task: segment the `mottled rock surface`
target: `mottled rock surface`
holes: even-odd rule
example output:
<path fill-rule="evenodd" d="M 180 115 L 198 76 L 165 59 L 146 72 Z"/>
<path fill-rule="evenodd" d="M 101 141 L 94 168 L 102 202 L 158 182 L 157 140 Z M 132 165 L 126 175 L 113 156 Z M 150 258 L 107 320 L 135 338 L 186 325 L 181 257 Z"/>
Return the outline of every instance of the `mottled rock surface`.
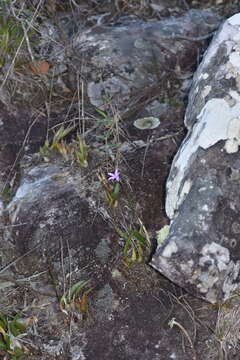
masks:
<path fill-rule="evenodd" d="M 169 76 L 181 78 L 190 74 L 195 64 L 201 42 L 189 40 L 193 37 L 200 37 L 210 33 L 218 27 L 221 18 L 209 11 L 191 10 L 182 16 L 177 18 L 172 17 L 161 21 L 144 22 L 136 18 L 120 18 L 117 24 L 113 26 L 96 26 L 85 31 L 80 31 L 73 40 L 73 47 L 75 58 L 78 56 L 80 60 L 79 65 L 75 60 L 75 67 L 88 79 L 87 88 L 88 97 L 93 105 L 104 109 L 110 104 L 120 110 L 132 107 L 138 97 L 147 92 L 159 91 L 161 81 L 166 81 Z"/>
<path fill-rule="evenodd" d="M 99 359 L 99 353 L 102 359 L 164 360 L 171 359 L 187 360 L 192 359 L 194 349 L 188 348 L 184 350 L 178 328 L 169 328 L 168 321 L 175 316 L 188 330 L 195 340 L 195 326 L 192 316 L 185 307 L 186 298 L 182 304 L 178 298 L 181 294 L 181 290 L 168 282 L 144 263 L 137 263 L 127 267 L 122 256 L 122 247 L 116 234 L 102 217 L 99 201 L 101 192 L 97 181 L 90 183 L 89 177 L 83 176 L 82 169 L 64 165 L 57 161 L 45 164 L 39 161 L 39 155 L 30 157 L 25 157 L 21 163 L 21 179 L 17 191 L 3 213 L 8 215 L 1 230 L 1 245 L 0 256 L 1 264 L 0 275 L 1 285 L 6 292 L 10 287 L 11 293 L 2 301 L 3 305 L 18 293 L 18 303 L 25 302 L 25 314 L 29 314 L 39 321 L 37 325 L 38 333 L 28 331 L 28 337 L 34 344 L 32 359 L 45 360 L 65 360 L 69 354 L 69 359 Z M 89 311 L 85 316 L 73 309 L 69 316 L 60 311 L 59 302 L 64 292 L 77 282 L 82 280 L 90 280 Z M 198 332 L 201 336 L 201 341 L 196 341 L 197 351 L 200 354 L 209 336 L 208 332 L 199 327 Z M 215 319 L 210 307 L 202 319 L 203 323 Z M 200 307 L 199 302 L 188 296 L 197 315 Z M 70 326 L 72 336 L 68 335 Z M 18 288 L 22 289 L 21 295 Z"/>
<path fill-rule="evenodd" d="M 42 263 L 46 263 L 46 257 L 52 256 L 61 245 L 66 249 L 66 240 L 71 249 L 77 248 L 80 252 L 80 246 L 88 246 L 89 242 L 94 243 L 97 239 L 95 235 L 98 227 L 103 225 L 103 220 L 100 216 L 94 218 L 94 214 L 91 210 L 90 201 L 90 193 L 88 192 L 89 198 L 87 201 L 86 194 L 87 188 L 90 184 L 84 179 L 80 169 L 76 172 L 70 171 L 69 167 L 59 164 L 48 164 L 40 163 L 36 160 L 36 165 L 31 158 L 29 165 L 26 157 L 26 161 L 22 163 L 21 172 L 21 180 L 16 193 L 7 207 L 8 216 L 10 222 L 13 226 L 5 234 L 9 241 L 15 246 L 18 253 L 22 255 L 30 250 L 36 250 L 31 255 L 32 262 L 41 267 Z M 99 184 L 95 183 L 96 189 L 94 189 L 94 184 L 91 184 L 91 192 L 97 191 Z"/>
<path fill-rule="evenodd" d="M 239 83 L 240 77 L 240 15 L 236 14 L 225 22 L 214 38 L 201 63 L 194 77 L 185 119 L 185 124 L 188 129 L 188 134 L 174 159 L 167 183 L 166 211 L 171 221 L 170 232 L 164 243 L 157 251 L 152 260 L 152 265 L 170 279 L 194 294 L 214 303 L 227 299 L 240 288 L 240 258 L 239 235 L 240 224 L 239 220 L 240 204 L 239 190 L 240 166 L 238 149 L 240 142 L 240 87 Z"/>

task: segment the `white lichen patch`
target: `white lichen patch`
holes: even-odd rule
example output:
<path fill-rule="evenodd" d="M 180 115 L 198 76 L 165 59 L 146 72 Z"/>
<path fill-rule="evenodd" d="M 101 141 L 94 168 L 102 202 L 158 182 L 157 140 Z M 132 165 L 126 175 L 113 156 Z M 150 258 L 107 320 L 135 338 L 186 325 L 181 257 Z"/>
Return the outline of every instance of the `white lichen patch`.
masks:
<path fill-rule="evenodd" d="M 197 288 L 204 296 L 209 302 L 214 303 L 218 302 L 218 293 L 217 289 L 222 283 L 222 290 L 225 294 L 224 298 L 227 299 L 232 293 L 236 289 L 236 285 L 234 283 L 239 273 L 239 267 L 230 260 L 230 254 L 228 249 L 214 242 L 204 245 L 201 252 L 199 260 L 199 265 L 196 269 L 191 279 L 190 278 L 190 283 L 195 284 L 197 283 Z"/>
<path fill-rule="evenodd" d="M 235 117 L 237 118 L 233 118 L 229 123 L 227 131 L 227 136 L 228 138 L 225 144 L 225 147 L 224 147 L 227 153 L 234 153 L 238 151 L 238 148 L 240 144 L 240 117 Z"/>
<path fill-rule="evenodd" d="M 234 26 L 240 26 L 240 13 L 238 13 L 234 15 L 227 20 L 228 23 Z"/>
<path fill-rule="evenodd" d="M 185 199 L 186 195 L 190 192 L 192 185 L 192 180 L 191 182 L 188 178 L 184 183 L 182 188 L 180 192 L 179 198 L 179 202 L 181 202 Z"/>
<path fill-rule="evenodd" d="M 109 48 L 109 41 L 107 40 L 101 40 L 101 42 L 99 42 L 99 50 L 101 51 Z"/>
<path fill-rule="evenodd" d="M 198 147 L 205 149 L 207 149 L 222 140 L 226 140 L 228 137 L 228 131 L 229 125 L 234 117 L 238 115 L 240 110 L 240 103 L 235 105 L 234 107 L 230 108 L 228 104 L 225 100 L 221 99 L 216 99 L 214 98 L 208 101 L 198 116 L 198 120 L 196 124 L 196 129 L 193 129 L 193 141 L 198 143 Z"/>
<path fill-rule="evenodd" d="M 226 65 L 227 73 L 225 77 L 226 79 L 235 78 L 239 75 L 238 69 L 235 67 L 229 62 Z"/>
<path fill-rule="evenodd" d="M 207 73 L 201 73 L 199 77 L 199 80 L 204 79 L 202 80 L 206 80 L 209 76 L 210 75 L 206 72 Z"/>
<path fill-rule="evenodd" d="M 167 185 L 166 213 L 171 218 L 173 218 L 174 214 L 186 196 L 186 186 L 184 193 L 181 190 L 186 171 L 194 160 L 195 156 L 194 156 L 199 148 L 207 149 L 214 145 L 221 140 L 228 140 L 225 149 L 228 153 L 235 151 L 240 142 L 240 129 L 239 120 L 240 108 L 240 102 L 237 102 L 236 105 L 231 107 L 224 99 L 213 98 L 207 102 L 197 117 L 197 121 L 194 125 L 189 136 L 182 145 L 177 155 L 176 156 L 172 167 L 174 176 L 170 176 Z"/>
<path fill-rule="evenodd" d="M 227 269 L 228 266 L 230 261 L 230 254 L 228 249 L 214 242 L 211 242 L 213 243 L 207 244 L 202 248 L 201 254 L 204 255 L 200 258 L 199 263 L 200 265 L 204 263 L 205 261 L 210 262 L 217 265 L 217 267 L 220 272 Z"/>
<path fill-rule="evenodd" d="M 234 104 L 232 106 L 236 104 L 236 102 L 240 102 L 240 96 L 238 92 L 233 90 L 231 90 L 230 89 L 229 94 L 231 97 L 231 98 L 235 100 Z"/>
<path fill-rule="evenodd" d="M 162 254 L 163 257 L 170 258 L 172 255 L 173 254 L 177 252 L 178 250 L 178 248 L 175 242 L 176 241 L 172 241 L 167 245 L 166 246 L 163 251 Z"/>
<path fill-rule="evenodd" d="M 233 41 L 237 43 L 238 42 L 240 42 L 240 34 L 238 31 L 233 37 Z"/>
<path fill-rule="evenodd" d="M 26 198 L 26 199 L 31 197 L 32 196 L 37 193 L 37 191 L 41 188 L 43 184 L 49 180 L 51 180 L 51 175 L 46 175 L 46 176 L 40 179 L 36 179 L 32 182 L 27 182 L 27 181 L 21 184 L 16 193 L 14 197 L 8 206 L 9 209 L 12 205 L 14 203 L 20 200 L 21 199 Z"/>
<path fill-rule="evenodd" d="M 182 273 L 184 273 L 188 276 L 190 276 L 188 277 L 192 276 L 192 272 L 193 270 L 194 264 L 193 260 L 190 260 L 185 263 L 181 263 L 180 266 Z"/>
<path fill-rule="evenodd" d="M 229 55 L 229 59 L 226 65 L 226 76 L 225 74 L 226 79 L 230 79 L 232 77 L 236 78 L 240 73 L 240 39 L 236 39 L 236 35 L 234 38 L 234 44 L 232 47 L 232 49 Z"/>
<path fill-rule="evenodd" d="M 239 289 L 239 286 L 236 281 L 239 276 L 240 267 L 240 263 L 238 260 L 235 264 L 232 260 L 229 264 L 227 273 L 225 276 L 222 288 L 224 295 L 224 301 L 230 298 L 234 292 L 238 289 Z"/>
<path fill-rule="evenodd" d="M 206 294 L 212 287 L 213 289 L 214 283 L 215 285 L 218 280 L 218 277 L 210 274 L 209 272 L 202 272 L 198 278 L 199 283 L 197 286 L 200 292 L 204 294 Z"/>
<path fill-rule="evenodd" d="M 39 196 L 39 194 L 43 194 L 45 189 L 50 185 L 54 185 L 56 183 L 53 179 L 53 175 L 57 175 L 62 174 L 61 170 L 57 166 L 44 167 L 46 166 L 40 167 L 37 166 L 29 170 L 28 176 L 24 178 L 17 191 L 10 203 L 8 204 L 7 209 L 9 213 L 12 223 L 16 221 L 23 202 L 28 202 L 35 201 Z"/>
<path fill-rule="evenodd" d="M 194 91 L 196 94 L 199 92 L 199 87 L 197 86 Z"/>
<path fill-rule="evenodd" d="M 201 95 L 204 99 L 210 92 L 212 88 L 210 85 L 206 85 L 208 86 L 205 86 L 201 94 Z"/>
<path fill-rule="evenodd" d="M 217 55 L 219 50 L 219 46 L 223 43 L 224 43 L 226 52 L 226 55 L 231 53 L 234 44 L 232 40 L 233 40 L 234 35 L 238 33 L 238 29 L 231 23 L 231 18 L 226 21 L 225 22 L 216 36 L 212 42 L 204 56 L 204 60 L 203 61 L 201 65 L 200 63 L 199 69 L 203 74 L 209 72 L 209 66 L 211 63 L 212 59 L 216 57 Z"/>
<path fill-rule="evenodd" d="M 229 59 L 230 63 L 235 67 L 237 68 L 237 71 L 239 74 L 240 70 L 240 54 L 238 52 L 234 51 L 234 52 L 230 54 Z"/>

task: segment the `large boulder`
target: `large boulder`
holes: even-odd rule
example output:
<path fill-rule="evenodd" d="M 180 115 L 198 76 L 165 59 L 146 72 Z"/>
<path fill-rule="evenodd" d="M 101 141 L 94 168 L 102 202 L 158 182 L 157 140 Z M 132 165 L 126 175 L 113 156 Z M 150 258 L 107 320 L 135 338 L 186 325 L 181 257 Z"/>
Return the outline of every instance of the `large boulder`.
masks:
<path fill-rule="evenodd" d="M 14 247 L 17 255 L 20 256 L 30 251 L 31 254 L 26 262 L 26 269 L 30 270 L 29 261 L 37 268 L 41 268 L 43 264 L 46 264 L 46 257 L 52 257 L 62 245 L 63 252 L 67 247 L 80 249 L 81 246 L 87 248 L 90 241 L 93 246 L 98 242 L 97 234 L 99 227 L 103 228 L 103 222 L 102 217 L 94 215 L 90 205 L 91 201 L 95 203 L 90 194 L 99 188 L 99 182 L 91 183 L 91 191 L 88 189 L 88 201 L 85 195 L 89 185 L 83 177 L 81 170 L 74 171 L 69 167 L 56 162 L 51 164 L 39 162 L 39 154 L 32 157 L 25 157 L 21 164 L 21 179 L 19 185 L 15 194 L 5 210 L 8 220 L 3 238 L 6 243 L 6 247 L 12 244 Z M 78 256 L 80 260 L 81 251 Z"/>
<path fill-rule="evenodd" d="M 123 259 L 121 242 L 109 225 L 114 219 L 108 218 L 109 222 L 103 221 L 103 216 L 107 217 L 107 211 L 102 206 L 101 197 L 103 190 L 95 176 L 86 175 L 87 170 L 57 160 L 47 163 L 42 163 L 38 154 L 22 158 L 20 169 L 21 177 L 18 188 L 4 212 L 1 222 L 0 245 L 0 281 L 1 302 L 3 309 L 16 303 L 26 302 L 24 314 L 36 320 L 37 333 L 27 333 L 34 345 L 32 358 L 42 360 L 88 359 L 106 359 L 161 360 L 178 358 L 184 360 L 191 358 L 195 349 L 189 348 L 185 350 L 182 346 L 182 340 L 176 327 L 172 329 L 167 325 L 170 318 L 175 316 L 194 337 L 191 315 L 175 296 L 181 294 L 179 290 L 143 263 L 128 265 Z M 76 294 L 69 302 L 71 309 L 64 307 L 60 299 L 80 282 L 78 281 L 91 281 L 83 291 L 90 291 L 87 302 L 89 309 L 84 312 L 80 311 L 78 305 L 84 294 Z M 197 348 L 197 353 L 201 355 L 205 340 Z M 204 333 L 204 338 L 209 339 L 208 329 Z M 200 308 L 200 303 L 194 303 L 193 307 Z M 70 325 L 72 337 L 68 336 Z M 60 303 L 65 312 L 60 312 Z M 124 212 L 124 220 L 129 218 Z"/>
<path fill-rule="evenodd" d="M 190 76 L 196 62 L 202 42 L 197 40 L 204 40 L 205 36 L 217 28 L 220 22 L 220 17 L 210 11 L 198 10 L 191 10 L 179 18 L 172 17 L 159 21 L 145 22 L 136 18 L 123 17 L 113 26 L 96 26 L 84 31 L 80 30 L 73 40 L 74 66 L 87 81 L 87 93 L 91 103 L 95 106 L 104 109 L 110 104 L 121 111 L 131 108 L 137 103 L 143 103 L 139 99 L 154 93 L 160 95 L 162 82 L 166 83 L 170 76 L 174 78 L 182 78 Z M 76 88 L 75 73 L 71 85 Z"/>
<path fill-rule="evenodd" d="M 238 150 L 240 143 L 240 43 L 240 14 L 236 14 L 226 21 L 214 38 L 199 67 L 195 74 L 185 118 L 185 124 L 188 130 L 187 135 L 174 159 L 167 183 L 166 211 L 171 221 L 168 236 L 156 252 L 151 263 L 154 267 L 174 282 L 196 295 L 212 303 L 224 301 L 240 288 L 240 248 L 239 243 L 240 223 L 239 219 L 240 205 L 239 185 L 240 179 L 240 163 Z"/>

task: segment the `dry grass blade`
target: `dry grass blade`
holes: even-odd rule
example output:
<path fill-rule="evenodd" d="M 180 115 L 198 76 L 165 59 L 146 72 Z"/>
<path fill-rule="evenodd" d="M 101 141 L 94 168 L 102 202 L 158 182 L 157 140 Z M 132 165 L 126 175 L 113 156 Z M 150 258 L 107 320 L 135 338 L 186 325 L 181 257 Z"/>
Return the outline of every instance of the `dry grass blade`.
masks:
<path fill-rule="evenodd" d="M 25 35 L 20 42 L 20 43 L 17 49 L 10 66 L 9 67 L 4 78 L 2 83 L 0 87 L 0 91 L 3 89 L 10 73 L 14 67 L 17 57 L 23 44 L 26 39 L 26 36 L 31 28 L 34 21 L 38 14 L 43 2 L 43 0 L 40 0 L 32 17 L 32 18 L 24 32 L 25 32 Z"/>
<path fill-rule="evenodd" d="M 5 265 L 1 268 L 0 269 L 0 274 L 7 270 L 8 269 L 19 261 L 23 259 L 24 257 L 28 255 L 35 250 L 41 245 L 39 244 L 37 245 L 33 248 L 31 249 L 27 252 L 10 263 L 6 265 Z"/>
<path fill-rule="evenodd" d="M 184 335 L 187 339 L 192 349 L 193 353 L 193 360 L 197 360 L 196 353 L 195 349 L 194 348 L 193 343 L 188 333 L 184 327 L 177 321 L 176 322 L 175 318 L 171 318 L 173 319 L 167 324 L 172 328 L 174 326 L 176 326 L 182 331 Z"/>
<path fill-rule="evenodd" d="M 239 295 L 234 295 L 230 300 L 229 304 L 226 304 L 226 306 L 221 306 L 219 310 L 218 315 L 215 332 L 215 337 L 218 343 L 219 349 L 219 353 L 220 359 L 224 359 L 224 360 L 228 359 L 228 354 L 231 349 L 239 352 L 240 330 L 240 310 Z"/>

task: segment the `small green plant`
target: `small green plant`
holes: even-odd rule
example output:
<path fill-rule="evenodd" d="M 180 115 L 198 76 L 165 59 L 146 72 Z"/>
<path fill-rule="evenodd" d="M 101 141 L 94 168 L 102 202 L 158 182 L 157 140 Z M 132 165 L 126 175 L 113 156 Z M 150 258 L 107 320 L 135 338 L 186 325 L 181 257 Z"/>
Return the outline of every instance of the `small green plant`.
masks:
<path fill-rule="evenodd" d="M 10 183 L 8 181 L 4 187 L 1 193 L 1 196 L 3 200 L 4 201 L 8 202 L 11 198 L 12 194 L 12 188 Z"/>
<path fill-rule="evenodd" d="M 98 125 L 103 125 L 107 128 L 110 128 L 112 124 L 113 120 L 112 118 L 108 116 L 105 112 L 99 109 L 96 109 L 96 111 L 101 117 L 96 120 Z M 107 134 L 102 138 L 107 139 L 109 135 L 109 134 Z"/>
<path fill-rule="evenodd" d="M 6 315 L 0 313 L 0 350 L 4 352 L 9 359 L 14 360 L 20 359 L 23 356 L 30 351 L 21 343 L 21 339 L 26 335 L 26 325 L 19 321 L 20 315 L 17 314 L 12 320 Z"/>
<path fill-rule="evenodd" d="M 170 226 L 168 225 L 166 225 L 161 228 L 161 229 L 156 232 L 157 234 L 157 242 L 159 248 L 162 244 L 163 244 L 169 233 L 169 230 Z"/>
<path fill-rule="evenodd" d="M 84 167 L 88 167 L 88 147 L 86 144 L 85 140 L 81 135 L 77 134 L 77 139 L 72 142 L 68 144 L 63 139 L 75 128 L 74 126 L 66 128 L 63 126 L 61 126 L 54 136 L 51 145 L 47 139 L 44 144 L 40 149 L 40 153 L 44 160 L 48 162 L 51 155 L 54 151 L 60 153 L 63 157 L 65 161 L 70 161 L 68 160 L 76 161 L 80 166 Z"/>
<path fill-rule="evenodd" d="M 151 243 L 147 232 L 146 229 L 142 223 L 140 219 L 139 218 L 140 224 L 140 226 L 138 230 L 134 230 L 130 229 L 130 230 L 124 232 L 122 231 L 117 227 L 116 226 L 116 231 L 121 238 L 125 240 L 124 251 L 123 249 L 125 259 L 127 265 L 134 262 L 143 262 L 144 260 L 144 253 L 147 248 L 150 248 Z"/>
<path fill-rule="evenodd" d="M 83 167 L 87 167 L 88 165 L 88 146 L 87 146 L 84 138 L 78 134 L 77 135 L 77 140 L 76 144 L 75 153 L 74 151 L 75 158 L 78 164 Z"/>
<path fill-rule="evenodd" d="M 116 174 L 116 172 L 119 169 L 116 169 L 114 174 L 110 173 L 108 173 L 109 176 L 110 176 L 108 180 L 107 180 L 106 176 L 102 173 L 98 174 L 98 177 L 104 189 L 105 193 L 106 200 L 109 206 L 112 207 L 117 207 L 119 198 L 120 196 L 120 190 L 119 177 L 119 173 Z M 114 183 L 110 183 L 109 180 L 113 180 L 117 182 Z M 110 177 L 115 174 L 115 178 L 114 175 L 112 178 Z M 111 176 L 109 174 L 113 174 Z"/>
<path fill-rule="evenodd" d="M 96 120 L 97 124 L 101 127 L 102 125 L 104 129 L 104 132 L 103 130 L 104 135 L 97 135 L 97 139 L 104 141 L 109 147 L 114 148 L 118 147 L 118 134 L 120 130 L 118 124 L 119 118 L 116 113 L 113 117 L 108 116 L 108 114 L 103 111 L 99 109 L 96 109 L 96 111 L 101 117 Z"/>
<path fill-rule="evenodd" d="M 65 313 L 67 315 L 77 312 L 82 314 L 83 318 L 85 318 L 88 316 L 88 312 L 89 302 L 88 297 L 93 288 L 90 288 L 86 289 L 86 287 L 89 283 L 91 281 L 87 280 L 82 280 L 73 285 L 61 298 L 60 301 L 60 307 L 61 311 Z"/>
<path fill-rule="evenodd" d="M 7 17 L 3 15 L 0 15 L 0 67 L 4 66 L 7 54 L 12 55 L 13 55 L 16 50 L 21 43 L 23 39 L 24 35 L 24 32 L 20 23 L 17 23 L 15 19 L 11 17 Z"/>
<path fill-rule="evenodd" d="M 75 128 L 74 126 L 66 128 L 63 127 L 65 126 L 61 126 L 57 132 L 55 133 L 51 143 L 51 145 L 47 139 L 44 144 L 40 149 L 40 153 L 45 161 L 49 161 L 49 159 L 51 152 L 55 151 L 59 152 L 67 161 L 69 158 L 69 153 L 71 150 L 69 146 L 65 143 L 63 139 Z"/>

